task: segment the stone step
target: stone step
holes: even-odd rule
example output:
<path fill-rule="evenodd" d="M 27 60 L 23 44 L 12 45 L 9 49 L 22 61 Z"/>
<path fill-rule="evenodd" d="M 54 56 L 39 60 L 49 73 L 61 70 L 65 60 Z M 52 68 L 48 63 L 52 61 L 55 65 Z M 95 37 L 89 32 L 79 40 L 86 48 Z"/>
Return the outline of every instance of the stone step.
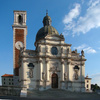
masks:
<path fill-rule="evenodd" d="M 89 98 L 89 97 L 93 98 L 100 97 L 100 95 L 98 95 L 94 93 L 86 93 L 76 92 L 72 92 L 60 89 L 48 89 L 50 90 L 40 91 L 35 90 L 27 91 L 27 97 L 34 98 L 85 98 L 83 97 Z"/>

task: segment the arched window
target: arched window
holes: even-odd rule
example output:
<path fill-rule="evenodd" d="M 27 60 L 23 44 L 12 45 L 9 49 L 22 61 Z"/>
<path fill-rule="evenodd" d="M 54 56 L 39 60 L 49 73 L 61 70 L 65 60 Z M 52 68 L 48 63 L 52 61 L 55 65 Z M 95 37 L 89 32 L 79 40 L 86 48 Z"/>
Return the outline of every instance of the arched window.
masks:
<path fill-rule="evenodd" d="M 23 20 L 21 15 L 19 15 L 18 17 L 18 21 L 21 25 L 23 21 Z"/>

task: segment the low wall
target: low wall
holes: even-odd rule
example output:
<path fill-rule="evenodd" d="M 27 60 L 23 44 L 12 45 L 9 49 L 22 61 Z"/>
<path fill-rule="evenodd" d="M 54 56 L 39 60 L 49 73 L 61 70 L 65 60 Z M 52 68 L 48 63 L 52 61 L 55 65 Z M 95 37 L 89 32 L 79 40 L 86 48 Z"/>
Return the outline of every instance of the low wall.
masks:
<path fill-rule="evenodd" d="M 21 87 L 9 86 L 0 86 L 0 94 L 1 96 L 8 95 L 16 96 L 20 96 L 20 93 L 22 88 Z"/>

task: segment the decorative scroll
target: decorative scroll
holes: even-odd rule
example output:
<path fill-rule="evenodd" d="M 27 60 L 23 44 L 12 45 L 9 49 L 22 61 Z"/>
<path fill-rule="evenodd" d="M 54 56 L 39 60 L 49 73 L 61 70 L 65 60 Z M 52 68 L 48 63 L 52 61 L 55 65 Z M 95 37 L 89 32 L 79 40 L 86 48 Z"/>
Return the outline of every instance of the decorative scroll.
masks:
<path fill-rule="evenodd" d="M 58 67 L 58 63 L 56 62 L 57 63 L 52 63 L 52 66 Z"/>
<path fill-rule="evenodd" d="M 57 71 L 58 68 L 54 66 L 49 69 L 52 71 Z"/>
<path fill-rule="evenodd" d="M 50 65 L 51 67 L 50 66 L 50 71 L 54 72 L 58 72 L 59 70 L 59 69 L 58 65 L 59 67 L 58 62 L 55 62 Z"/>

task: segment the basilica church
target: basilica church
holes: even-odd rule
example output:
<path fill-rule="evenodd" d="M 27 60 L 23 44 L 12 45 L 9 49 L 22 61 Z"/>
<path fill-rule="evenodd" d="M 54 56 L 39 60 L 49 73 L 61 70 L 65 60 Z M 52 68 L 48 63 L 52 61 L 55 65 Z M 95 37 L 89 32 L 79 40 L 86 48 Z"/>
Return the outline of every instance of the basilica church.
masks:
<path fill-rule="evenodd" d="M 12 26 L 13 28 L 13 52 L 14 80 L 14 85 L 18 85 L 24 89 L 29 90 L 39 90 L 41 91 L 49 89 L 62 89 L 70 91 L 76 91 L 83 92 L 86 90 L 85 87 L 85 61 L 86 61 L 83 49 L 80 54 L 79 52 L 78 54 L 77 49 L 73 51 L 71 49 L 71 44 L 69 44 L 65 43 L 65 39 L 63 35 L 64 34 L 59 34 L 59 33 L 52 25 L 52 21 L 50 15 L 49 17 L 47 12 L 46 15 L 43 19 L 43 28 L 41 25 L 42 29 L 41 27 L 36 34 L 35 41 L 34 46 L 35 44 L 35 50 L 27 50 L 26 47 L 26 40 L 27 32 L 26 17 L 27 19 L 26 11 L 14 11 L 14 22 Z"/>

